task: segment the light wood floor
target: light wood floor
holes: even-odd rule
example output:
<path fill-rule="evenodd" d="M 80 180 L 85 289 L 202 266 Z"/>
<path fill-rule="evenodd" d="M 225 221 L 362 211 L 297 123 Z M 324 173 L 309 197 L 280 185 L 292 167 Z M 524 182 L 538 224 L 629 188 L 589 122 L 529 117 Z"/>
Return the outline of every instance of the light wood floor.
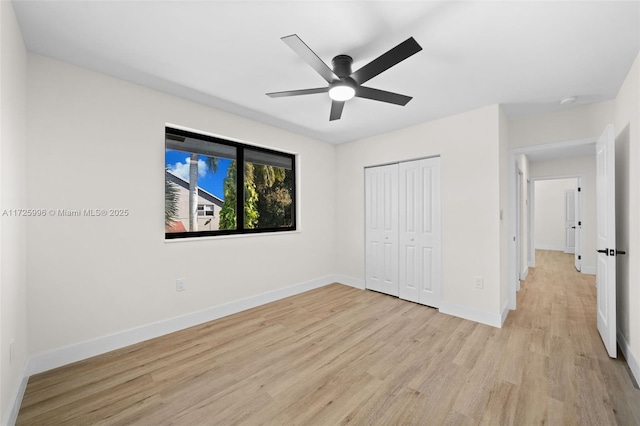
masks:
<path fill-rule="evenodd" d="M 330 425 L 342 424 L 491 425 L 586 425 L 640 425 L 640 392 L 634 387 L 623 360 L 609 360 L 596 329 L 594 277 L 575 272 L 571 255 L 540 250 L 536 256 L 538 266 L 532 270 L 518 295 L 518 311 L 511 312 L 502 330 L 438 313 L 436 310 L 376 293 L 335 284 L 173 334 L 31 377 L 24 397 L 17 425 L 58 425 L 131 424 L 146 425 L 307 424 Z"/>

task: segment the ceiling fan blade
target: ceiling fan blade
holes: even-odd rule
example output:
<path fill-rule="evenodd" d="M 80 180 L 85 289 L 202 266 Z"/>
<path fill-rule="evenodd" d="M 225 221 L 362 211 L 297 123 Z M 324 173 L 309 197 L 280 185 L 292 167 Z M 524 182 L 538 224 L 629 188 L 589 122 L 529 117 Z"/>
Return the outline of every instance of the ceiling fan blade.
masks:
<path fill-rule="evenodd" d="M 324 93 L 328 92 L 329 88 L 327 86 L 322 88 L 318 88 L 306 89 L 286 91 L 276 92 L 267 93 L 266 95 L 273 98 L 282 97 L 294 96 L 314 94 L 320 93 Z"/>
<path fill-rule="evenodd" d="M 332 101 L 331 108 L 330 117 L 330 121 L 332 121 L 340 119 L 344 106 L 345 102 L 343 101 Z"/>
<path fill-rule="evenodd" d="M 399 94 L 382 90 L 372 88 L 360 86 L 356 90 L 355 96 L 368 99 L 390 103 L 403 106 L 407 104 L 412 98 L 412 97 Z"/>
<path fill-rule="evenodd" d="M 340 79 L 338 77 L 333 71 L 295 34 L 287 36 L 281 38 L 284 42 L 306 62 L 329 83 Z"/>
<path fill-rule="evenodd" d="M 417 43 L 413 37 L 410 38 L 401 43 L 364 66 L 351 75 L 358 85 L 362 84 L 393 66 L 422 50 L 422 47 Z"/>

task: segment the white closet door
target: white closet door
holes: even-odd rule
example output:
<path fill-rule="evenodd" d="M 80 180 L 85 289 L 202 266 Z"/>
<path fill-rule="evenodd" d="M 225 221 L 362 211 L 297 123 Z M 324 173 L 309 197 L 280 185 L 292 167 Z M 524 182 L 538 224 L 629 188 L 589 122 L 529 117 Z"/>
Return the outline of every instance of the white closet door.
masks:
<path fill-rule="evenodd" d="M 439 308 L 441 297 L 441 240 L 440 231 L 441 227 L 440 208 L 440 157 L 400 163 L 399 170 L 399 297 L 411 301 Z"/>
<path fill-rule="evenodd" d="M 422 180 L 420 174 L 419 161 L 403 162 L 399 166 L 399 204 L 399 275 L 400 289 L 399 294 L 401 298 L 415 302 L 419 302 L 420 296 L 422 262 L 421 257 L 421 234 L 420 230 L 422 213 Z"/>
<path fill-rule="evenodd" d="M 397 296 L 399 291 L 398 286 L 398 164 L 369 168 L 365 169 L 365 183 L 366 193 L 365 197 L 366 219 L 366 288 Z"/>

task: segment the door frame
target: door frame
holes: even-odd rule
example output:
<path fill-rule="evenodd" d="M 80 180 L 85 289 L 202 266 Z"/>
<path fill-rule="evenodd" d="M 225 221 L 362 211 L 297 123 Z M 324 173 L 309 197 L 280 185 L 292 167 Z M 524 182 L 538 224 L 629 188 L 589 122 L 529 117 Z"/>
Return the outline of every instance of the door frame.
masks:
<path fill-rule="evenodd" d="M 517 288 L 519 284 L 516 257 L 516 230 L 516 208 L 516 192 L 517 174 L 516 159 L 519 154 L 530 154 L 561 149 L 582 148 L 586 145 L 595 144 L 598 138 L 596 137 L 582 139 L 565 141 L 510 149 L 508 153 L 508 204 L 509 232 L 508 237 L 509 241 L 508 270 L 508 304 L 510 310 L 516 310 Z M 531 248 L 533 243 L 529 237 L 529 248 L 528 258 L 533 261 Z M 532 236 L 531 220 L 528 220 L 528 236 Z M 529 218 L 531 218 L 531 198 L 529 198 Z M 531 194 L 532 184 L 531 179 L 529 179 L 528 188 Z M 584 203 L 584 196 L 581 202 Z M 581 245 L 585 244 L 581 240 Z M 582 209 L 583 214 L 586 210 Z M 535 262 L 534 264 L 528 266 L 535 266 Z"/>
<path fill-rule="evenodd" d="M 577 187 L 583 188 L 583 182 L 586 180 L 584 174 L 571 174 L 567 175 L 552 175 L 533 178 L 530 178 L 530 188 L 531 190 L 529 198 L 529 221 L 530 225 L 529 230 L 532 234 L 529 234 L 529 246 L 531 263 L 530 267 L 535 267 L 535 243 L 533 235 L 535 234 L 535 182 L 547 180 L 570 179 L 577 179 Z M 585 251 L 585 242 L 583 237 L 582 228 L 580 228 L 580 248 L 579 246 L 580 255 L 583 255 Z M 585 207 L 585 197 L 580 197 L 580 208 L 581 220 L 584 215 Z"/>

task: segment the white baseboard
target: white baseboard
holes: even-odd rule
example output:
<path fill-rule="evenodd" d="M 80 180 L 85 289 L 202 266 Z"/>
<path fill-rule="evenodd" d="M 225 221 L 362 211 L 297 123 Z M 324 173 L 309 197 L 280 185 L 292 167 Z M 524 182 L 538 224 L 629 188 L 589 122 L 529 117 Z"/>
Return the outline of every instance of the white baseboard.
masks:
<path fill-rule="evenodd" d="M 335 275 L 334 277 L 334 281 L 338 283 L 347 285 L 356 288 L 364 290 L 365 288 L 365 280 L 351 277 L 343 275 Z"/>
<path fill-rule="evenodd" d="M 504 312 L 500 313 L 487 311 L 442 300 L 440 306 L 439 311 L 442 313 L 481 323 L 495 327 L 501 328 L 503 320 L 503 316 L 506 320 L 506 315 Z"/>
<path fill-rule="evenodd" d="M 172 318 L 72 345 L 33 356 L 28 359 L 27 376 L 39 373 L 121 348 L 197 325 L 291 296 L 336 282 L 336 276 L 329 276 L 265 293 L 181 316 Z"/>
<path fill-rule="evenodd" d="M 628 343 L 621 332 L 618 329 L 617 336 L 617 341 L 626 359 L 630 369 L 637 383 L 640 383 L 640 364 L 631 351 L 630 347 Z"/>
<path fill-rule="evenodd" d="M 596 267 L 590 266 L 581 266 L 581 271 L 579 271 L 583 274 L 596 275 Z"/>
<path fill-rule="evenodd" d="M 500 326 L 501 329 L 510 311 L 509 304 L 507 300 L 502 310 Z"/>
<path fill-rule="evenodd" d="M 563 252 L 569 254 L 575 254 L 575 248 L 573 247 L 564 247 Z"/>
<path fill-rule="evenodd" d="M 443 300 L 440 303 L 439 311 L 442 313 L 481 323 L 499 328 L 502 326 L 510 310 L 507 301 L 500 314 L 490 312 L 470 307 L 449 302 Z M 349 285 L 356 288 L 365 289 L 365 280 L 341 275 L 335 275 L 335 281 L 339 283 Z"/>
<path fill-rule="evenodd" d="M 522 280 L 522 281 L 526 279 L 528 275 L 529 270 L 528 266 L 527 268 L 523 269 L 520 274 L 520 280 Z"/>
<path fill-rule="evenodd" d="M 26 361 L 23 370 L 22 379 L 13 397 L 13 403 L 10 410 L 7 415 L 2 424 L 5 426 L 11 426 L 15 425 L 20 408 L 27 385 L 29 379 L 29 375 L 27 373 L 27 364 Z"/>
<path fill-rule="evenodd" d="M 535 249 L 538 250 L 544 250 L 559 251 L 564 252 L 565 248 L 565 246 L 556 246 L 556 245 L 540 243 L 541 244 L 535 244 Z"/>

